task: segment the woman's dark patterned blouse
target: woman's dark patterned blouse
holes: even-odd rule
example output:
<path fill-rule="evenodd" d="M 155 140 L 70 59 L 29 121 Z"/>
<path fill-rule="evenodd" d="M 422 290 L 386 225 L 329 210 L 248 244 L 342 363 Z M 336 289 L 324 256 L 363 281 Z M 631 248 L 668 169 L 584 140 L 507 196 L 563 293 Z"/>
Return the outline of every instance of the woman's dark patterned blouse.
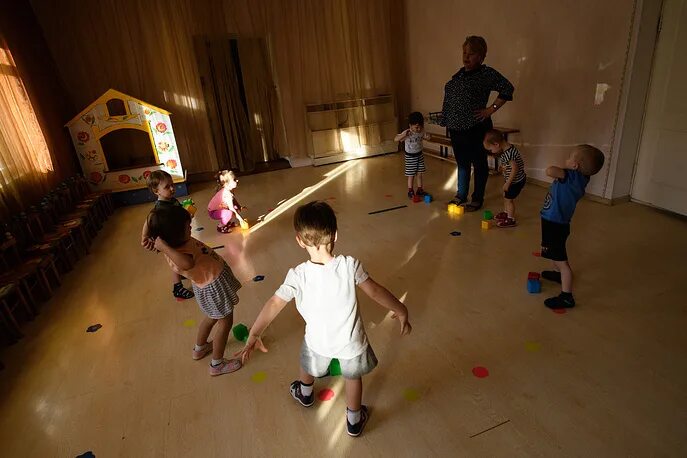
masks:
<path fill-rule="evenodd" d="M 456 130 L 467 130 L 480 123 L 475 117 L 475 110 L 486 108 L 491 90 L 499 93 L 498 98 L 508 101 L 513 99 L 514 85 L 498 72 L 489 66 L 483 65 L 474 70 L 468 72 L 463 68 L 459 71 L 446 83 L 443 107 L 443 121 L 441 125 Z"/>

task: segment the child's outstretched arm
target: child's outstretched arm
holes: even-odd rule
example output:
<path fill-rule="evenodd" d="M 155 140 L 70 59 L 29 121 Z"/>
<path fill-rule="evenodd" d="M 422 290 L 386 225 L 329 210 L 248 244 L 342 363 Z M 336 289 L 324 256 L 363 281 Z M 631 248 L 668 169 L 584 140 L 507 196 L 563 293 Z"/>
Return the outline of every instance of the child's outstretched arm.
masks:
<path fill-rule="evenodd" d="M 563 180 L 565 177 L 565 170 L 559 167 L 555 166 L 551 166 L 546 169 L 546 174 L 550 177 L 559 179 Z"/>
<path fill-rule="evenodd" d="M 394 137 L 394 141 L 397 142 L 404 141 L 408 135 L 409 131 L 409 129 L 407 129 L 402 132 L 398 134 Z"/>
<path fill-rule="evenodd" d="M 190 269 L 194 267 L 195 263 L 191 255 L 182 253 L 173 248 L 167 244 L 164 240 L 159 237 L 157 237 L 154 242 L 154 248 L 163 253 L 180 269 L 185 271 Z"/>
<path fill-rule="evenodd" d="M 283 309 L 288 302 L 274 294 L 264 305 L 251 329 L 248 338 L 244 347 L 241 351 L 235 354 L 235 356 L 240 356 L 243 364 L 250 358 L 251 353 L 255 350 L 256 346 L 260 351 L 264 352 L 268 351 L 262 342 L 261 335 L 270 324 Z"/>
<path fill-rule="evenodd" d="M 358 285 L 369 297 L 383 307 L 389 309 L 395 314 L 395 318 L 398 318 L 401 325 L 401 335 L 407 335 L 412 331 L 412 327 L 408 320 L 408 311 L 406 306 L 402 303 L 391 293 L 385 288 L 368 277 L 368 279 Z"/>

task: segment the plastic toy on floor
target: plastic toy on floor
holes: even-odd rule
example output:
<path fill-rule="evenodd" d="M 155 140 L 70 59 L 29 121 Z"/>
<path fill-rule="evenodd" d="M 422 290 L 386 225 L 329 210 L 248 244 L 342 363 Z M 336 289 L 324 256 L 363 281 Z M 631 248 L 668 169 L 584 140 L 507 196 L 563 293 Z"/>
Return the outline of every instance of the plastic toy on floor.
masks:
<path fill-rule="evenodd" d="M 196 208 L 194 201 L 190 198 L 187 198 L 181 202 L 181 205 L 188 211 L 192 218 L 194 217 L 197 210 L 197 206 Z"/>

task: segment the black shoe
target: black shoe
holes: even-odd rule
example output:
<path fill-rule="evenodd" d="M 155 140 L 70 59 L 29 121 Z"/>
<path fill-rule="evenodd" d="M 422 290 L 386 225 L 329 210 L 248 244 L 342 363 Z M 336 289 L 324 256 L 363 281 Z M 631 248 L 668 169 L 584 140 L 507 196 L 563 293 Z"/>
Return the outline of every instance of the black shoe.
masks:
<path fill-rule="evenodd" d="M 418 188 L 416 192 L 414 193 L 418 196 L 423 197 L 428 194 L 422 189 L 424 188 Z"/>
<path fill-rule="evenodd" d="M 563 282 L 561 280 L 561 276 L 560 272 L 554 271 L 542 271 L 541 273 L 541 277 L 547 280 L 561 284 L 559 283 Z"/>
<path fill-rule="evenodd" d="M 413 190 L 411 189 L 410 188 L 407 194 L 409 199 L 412 199 L 414 196 L 415 195 Z"/>
<path fill-rule="evenodd" d="M 553 309 L 557 309 L 572 308 L 576 305 L 574 299 L 571 294 L 564 296 L 562 293 L 558 296 L 549 298 L 544 301 L 546 307 Z"/>
<path fill-rule="evenodd" d="M 314 391 L 308 396 L 303 395 L 301 389 L 302 382 L 298 380 L 291 383 L 290 392 L 293 398 L 299 402 L 299 403 L 305 407 L 311 407 L 314 403 Z"/>
<path fill-rule="evenodd" d="M 351 436 L 355 437 L 359 436 L 362 432 L 364 428 L 369 417 L 368 409 L 365 405 L 361 405 L 361 411 L 360 421 L 354 425 L 348 422 L 348 417 L 347 420 L 347 433 Z"/>
<path fill-rule="evenodd" d="M 460 206 L 465 204 L 467 201 L 463 199 L 457 198 L 459 197 L 454 197 L 453 199 L 448 202 L 448 204 L 452 204 Z"/>
<path fill-rule="evenodd" d="M 173 285 L 173 296 L 178 299 L 182 299 L 186 300 L 194 297 L 194 292 L 184 287 L 182 283 L 180 282 Z"/>
<path fill-rule="evenodd" d="M 468 212 L 473 212 L 477 211 L 481 209 L 483 204 L 482 202 L 472 202 L 469 204 L 465 205 L 465 211 Z"/>

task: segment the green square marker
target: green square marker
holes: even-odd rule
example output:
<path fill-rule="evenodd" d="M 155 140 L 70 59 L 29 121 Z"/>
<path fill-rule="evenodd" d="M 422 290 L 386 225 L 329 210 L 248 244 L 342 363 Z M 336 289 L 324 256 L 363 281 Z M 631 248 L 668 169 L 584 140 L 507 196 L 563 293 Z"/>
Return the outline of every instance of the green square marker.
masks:
<path fill-rule="evenodd" d="M 483 214 L 483 220 L 487 221 L 493 219 L 493 215 L 492 211 L 488 210 L 485 210 Z"/>
<path fill-rule="evenodd" d="M 339 359 L 333 358 L 330 363 L 328 371 L 330 376 L 338 376 L 342 375 Z"/>

